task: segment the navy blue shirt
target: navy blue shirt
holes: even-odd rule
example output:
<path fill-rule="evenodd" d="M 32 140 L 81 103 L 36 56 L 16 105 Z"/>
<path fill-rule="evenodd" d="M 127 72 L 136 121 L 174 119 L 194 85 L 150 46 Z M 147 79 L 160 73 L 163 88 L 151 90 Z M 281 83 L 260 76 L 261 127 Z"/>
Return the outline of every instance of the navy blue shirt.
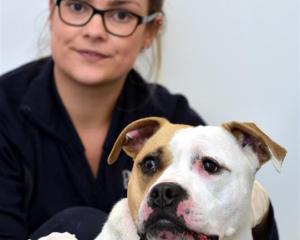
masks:
<path fill-rule="evenodd" d="M 44 58 L 21 67 L 0 77 L 0 239 L 24 239 L 43 223 L 57 212 L 72 206 L 90 206 L 109 212 L 114 203 L 126 195 L 126 187 L 128 174 L 132 166 L 131 160 L 123 153 L 114 165 L 108 166 L 106 160 L 114 142 L 121 130 L 129 123 L 140 118 L 150 116 L 158 116 L 168 118 L 171 122 L 195 125 L 204 124 L 203 120 L 190 108 L 186 99 L 181 95 L 173 95 L 160 85 L 147 83 L 133 70 L 129 73 L 113 113 L 108 133 L 103 146 L 103 151 L 97 176 L 93 176 L 86 158 L 83 145 L 57 92 L 53 77 L 53 60 L 49 58 Z"/>

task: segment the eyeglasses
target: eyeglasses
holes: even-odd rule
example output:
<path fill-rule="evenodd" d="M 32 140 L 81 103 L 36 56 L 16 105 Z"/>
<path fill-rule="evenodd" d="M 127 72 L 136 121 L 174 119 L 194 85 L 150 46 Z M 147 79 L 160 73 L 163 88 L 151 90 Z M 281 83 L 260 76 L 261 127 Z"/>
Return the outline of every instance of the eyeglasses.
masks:
<path fill-rule="evenodd" d="M 110 9 L 104 10 L 98 9 L 86 2 L 78 0 L 57 0 L 56 5 L 58 6 L 59 14 L 60 19 L 65 23 L 72 26 L 80 27 L 85 25 L 97 14 L 101 15 L 104 27 L 107 32 L 113 35 L 120 37 L 127 37 L 133 34 L 139 25 L 151 22 L 160 14 L 158 13 L 154 13 L 150 15 L 146 16 L 141 16 L 126 10 L 118 9 Z"/>

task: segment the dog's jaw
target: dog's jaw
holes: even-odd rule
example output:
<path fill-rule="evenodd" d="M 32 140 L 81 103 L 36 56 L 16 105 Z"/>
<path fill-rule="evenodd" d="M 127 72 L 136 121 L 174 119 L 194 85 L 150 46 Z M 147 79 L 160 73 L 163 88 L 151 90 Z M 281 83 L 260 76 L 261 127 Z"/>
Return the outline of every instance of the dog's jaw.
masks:
<path fill-rule="evenodd" d="M 141 207 L 139 220 L 137 226 L 139 235 L 144 237 L 140 239 L 155 240 L 169 239 L 214 240 L 252 240 L 250 221 L 246 220 L 250 218 L 246 216 L 245 217 L 239 226 L 230 227 L 227 223 L 221 227 L 218 222 L 214 223 L 210 221 L 205 222 L 198 219 L 197 221 L 197 216 L 199 215 L 198 208 L 192 206 L 192 201 L 186 200 L 179 203 L 175 214 L 165 212 L 161 214 L 161 218 L 157 217 L 156 222 L 150 223 L 158 214 L 150 207 L 146 204 Z"/>

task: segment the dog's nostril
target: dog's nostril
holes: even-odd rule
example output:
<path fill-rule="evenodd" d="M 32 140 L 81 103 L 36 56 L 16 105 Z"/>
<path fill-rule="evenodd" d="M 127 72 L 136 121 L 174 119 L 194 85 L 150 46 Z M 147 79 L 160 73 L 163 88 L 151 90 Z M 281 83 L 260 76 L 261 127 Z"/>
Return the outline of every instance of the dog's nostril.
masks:
<path fill-rule="evenodd" d="M 176 197 L 176 192 L 169 188 L 168 187 L 165 191 L 165 197 L 166 199 L 170 199 L 174 197 Z"/>
<path fill-rule="evenodd" d="M 150 194 L 150 198 L 153 199 L 155 199 L 159 197 L 159 193 L 158 188 L 157 190 L 156 188 L 152 190 Z"/>
<path fill-rule="evenodd" d="M 171 183 L 162 183 L 155 186 L 150 193 L 150 197 L 149 201 L 151 206 L 157 208 L 171 207 L 172 206 L 179 202 L 179 201 L 185 194 L 185 192 L 183 188 L 177 184 Z"/>

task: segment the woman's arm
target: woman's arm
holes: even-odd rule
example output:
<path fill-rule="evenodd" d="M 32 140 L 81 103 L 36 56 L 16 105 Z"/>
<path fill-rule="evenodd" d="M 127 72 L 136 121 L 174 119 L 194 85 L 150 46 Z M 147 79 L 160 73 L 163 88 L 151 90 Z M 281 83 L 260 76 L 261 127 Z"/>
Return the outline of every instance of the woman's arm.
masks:
<path fill-rule="evenodd" d="M 0 239 L 17 239 L 19 240 L 26 239 L 27 230 L 26 227 L 26 221 L 24 211 L 24 204 L 23 200 L 24 190 L 24 174 L 23 167 L 17 159 L 18 152 L 13 145 L 4 134 L 0 132 Z"/>

